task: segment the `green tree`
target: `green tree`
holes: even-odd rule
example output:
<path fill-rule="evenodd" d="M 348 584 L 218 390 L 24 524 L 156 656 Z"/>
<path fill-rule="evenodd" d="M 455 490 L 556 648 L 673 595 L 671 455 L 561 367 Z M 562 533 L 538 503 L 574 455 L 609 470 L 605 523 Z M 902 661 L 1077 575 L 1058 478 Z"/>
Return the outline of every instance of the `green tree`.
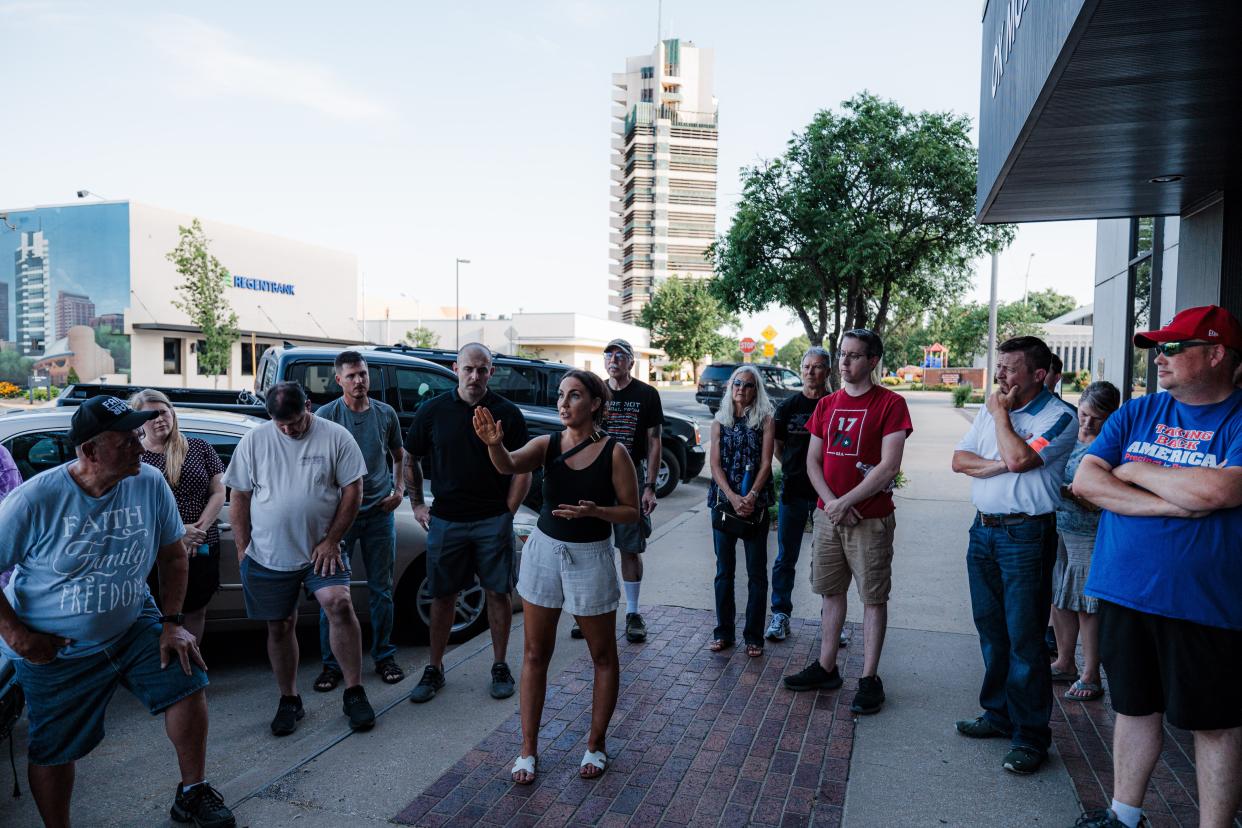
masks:
<path fill-rule="evenodd" d="M 798 335 L 789 340 L 785 345 L 778 349 L 775 358 L 776 363 L 790 368 L 796 371 L 800 369 L 802 359 L 810 345 L 809 339 L 803 335 Z"/>
<path fill-rule="evenodd" d="M 1046 322 L 1071 311 L 1078 307 L 1078 302 L 1074 297 L 1059 293 L 1051 288 L 1028 294 L 1027 302 L 1033 310 L 1036 317 L 1041 321 Z"/>
<path fill-rule="evenodd" d="M 953 305 L 936 311 L 932 316 L 927 332 L 932 340 L 937 341 L 949 348 L 950 365 L 961 366 L 970 365 L 976 357 L 986 354 L 988 329 L 988 306 L 980 303 L 971 303 L 964 305 Z M 1039 336 L 1043 334 L 1042 322 L 1031 305 L 1017 301 L 1009 303 L 999 303 L 997 311 L 997 343 L 1013 337 L 1028 335 Z"/>
<path fill-rule="evenodd" d="M 66 378 L 66 384 L 77 384 L 81 382 L 80 378 L 74 367 L 71 366 Z"/>
<path fill-rule="evenodd" d="M 205 344 L 196 351 L 199 365 L 204 372 L 217 378 L 227 372 L 230 364 L 232 344 L 238 340 L 238 320 L 227 299 L 226 289 L 230 284 L 230 272 L 209 251 L 209 241 L 204 235 L 199 220 L 195 217 L 190 227 L 179 226 L 179 244 L 166 255 L 184 281 L 175 288 L 182 298 L 172 300 L 174 306 L 188 315 L 192 324 L 200 329 Z"/>
<path fill-rule="evenodd" d="M 18 385 L 24 388 L 31 374 L 31 368 L 34 363 L 33 359 L 21 355 L 19 351 L 13 350 L 2 350 L 0 354 L 0 380 Z"/>
<path fill-rule="evenodd" d="M 843 112 L 820 111 L 803 132 L 793 135 L 782 157 L 742 170 L 742 196 L 729 232 L 711 247 L 719 277 L 714 286 L 727 307 L 752 313 L 776 303 L 795 312 L 812 344 L 826 344 L 834 354 L 842 331 L 862 325 L 883 333 L 895 304 L 904 296 L 929 307 L 959 298 L 970 285 L 972 260 L 983 252 L 1004 247 L 1014 237 L 1011 225 L 979 226 L 974 217 L 977 153 L 970 138 L 970 119 L 949 113 L 909 113 L 895 103 L 864 92 L 843 103 Z"/>
<path fill-rule="evenodd" d="M 129 335 L 114 331 L 112 328 L 97 328 L 95 332 L 95 342 L 101 347 L 109 351 L 113 358 L 116 373 L 128 373 L 131 366 L 131 343 Z"/>
<path fill-rule="evenodd" d="M 718 299 L 707 280 L 674 276 L 658 285 L 649 302 L 642 310 L 639 323 L 650 330 L 653 346 L 662 350 L 675 362 L 690 361 L 693 375 L 697 382 L 698 362 L 708 355 L 716 356 L 733 343 L 719 332 L 721 328 L 734 324 L 734 317 Z"/>
<path fill-rule="evenodd" d="M 421 326 L 406 332 L 404 339 L 414 347 L 423 348 L 435 348 L 439 346 L 440 342 L 440 338 L 439 334 L 424 326 Z"/>

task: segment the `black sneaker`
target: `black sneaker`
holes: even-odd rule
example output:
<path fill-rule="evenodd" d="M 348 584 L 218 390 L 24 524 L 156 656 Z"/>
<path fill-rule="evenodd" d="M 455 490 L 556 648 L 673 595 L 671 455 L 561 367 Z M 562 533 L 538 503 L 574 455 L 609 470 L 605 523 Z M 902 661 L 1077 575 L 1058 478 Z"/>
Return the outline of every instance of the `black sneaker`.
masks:
<path fill-rule="evenodd" d="M 225 805 L 221 794 L 204 781 L 191 788 L 189 792 L 183 792 L 181 784 L 177 785 L 174 803 L 170 811 L 170 817 L 175 821 L 181 823 L 193 823 L 200 828 L 234 828 L 236 824 L 233 814 Z"/>
<path fill-rule="evenodd" d="M 783 683 L 786 688 L 793 691 L 801 691 L 821 689 L 836 689 L 842 687 L 842 679 L 836 666 L 831 672 L 825 671 L 818 661 L 814 661 L 798 673 L 783 677 Z"/>
<path fill-rule="evenodd" d="M 584 635 L 578 623 L 575 621 L 572 626 L 570 632 L 570 638 L 580 640 L 584 638 Z"/>
<path fill-rule="evenodd" d="M 1075 822 L 1073 828 L 1125 828 L 1125 825 L 1110 808 L 1102 808 L 1086 812 Z M 1141 816 L 1137 828 L 1145 828 L 1151 824 L 1145 816 Z"/>
<path fill-rule="evenodd" d="M 506 662 L 495 662 L 492 667 L 491 674 L 490 695 L 496 699 L 503 699 L 512 696 L 515 691 L 515 680 Z"/>
<path fill-rule="evenodd" d="M 277 712 L 270 725 L 272 733 L 277 736 L 284 736 L 292 734 L 296 728 L 296 722 L 304 717 L 304 710 L 300 696 L 281 696 Z"/>
<path fill-rule="evenodd" d="M 955 723 L 956 730 L 961 734 L 968 737 L 979 739 L 1001 737 L 1008 737 L 1010 733 L 998 727 L 982 715 L 973 720 L 960 720 Z"/>
<path fill-rule="evenodd" d="M 409 700 L 414 703 L 424 703 L 433 699 L 438 690 L 445 686 L 444 672 L 432 665 L 428 665 L 425 669 L 419 683 L 409 694 Z"/>
<path fill-rule="evenodd" d="M 860 678 L 858 688 L 850 708 L 852 712 L 860 714 L 873 714 L 879 712 L 885 701 L 885 696 L 881 679 L 877 676 L 865 676 Z"/>
<path fill-rule="evenodd" d="M 1036 773 L 1045 759 L 1044 755 L 1035 749 L 1024 746 L 1014 746 L 1005 756 L 1002 763 L 1004 769 L 1015 774 L 1026 775 Z"/>
<path fill-rule="evenodd" d="M 646 640 L 647 634 L 647 629 L 643 617 L 638 613 L 626 613 L 626 626 L 625 633 L 627 641 L 634 643 L 640 643 Z"/>
<path fill-rule="evenodd" d="M 358 686 L 345 689 L 343 696 L 343 711 L 348 718 L 351 730 L 358 731 L 365 731 L 370 729 L 375 725 L 376 717 L 373 709 L 362 686 Z"/>

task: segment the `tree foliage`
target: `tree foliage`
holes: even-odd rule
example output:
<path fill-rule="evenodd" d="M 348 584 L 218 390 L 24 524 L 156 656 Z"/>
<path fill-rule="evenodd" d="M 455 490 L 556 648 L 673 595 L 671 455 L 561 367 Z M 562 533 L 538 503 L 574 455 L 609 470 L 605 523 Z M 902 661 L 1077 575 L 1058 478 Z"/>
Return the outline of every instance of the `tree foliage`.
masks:
<path fill-rule="evenodd" d="M 789 340 L 786 344 L 778 349 L 775 358 L 776 363 L 792 369 L 796 371 L 800 370 L 801 360 L 810 346 L 810 340 L 804 335 L 798 335 Z"/>
<path fill-rule="evenodd" d="M 24 388 L 31 374 L 31 370 L 35 360 L 24 356 L 18 350 L 1 350 L 0 355 L 0 381 L 9 382 Z"/>
<path fill-rule="evenodd" d="M 970 119 L 949 113 L 909 113 L 895 103 L 864 92 L 845 102 L 840 113 L 820 111 L 803 132 L 793 135 L 782 157 L 742 170 L 742 196 L 729 232 L 712 246 L 712 254 L 719 277 L 713 284 L 726 306 L 742 312 L 757 312 L 774 303 L 794 311 L 812 344 L 826 344 L 834 352 L 843 330 L 864 325 L 882 333 L 902 297 L 931 308 L 958 299 L 970 284 L 972 260 L 983 252 L 1004 247 L 1014 237 L 1011 225 L 979 226 L 974 219 L 977 154 L 970 138 Z"/>
<path fill-rule="evenodd" d="M 697 381 L 697 363 L 708 355 L 719 357 L 729 352 L 734 345 L 731 339 L 721 334 L 720 328 L 735 325 L 735 318 L 718 299 L 707 280 L 674 276 L 660 283 L 641 313 L 640 324 L 649 329 L 653 346 L 662 350 L 675 362 L 689 361 L 692 365 L 694 376 Z"/>
<path fill-rule="evenodd" d="M 435 348 L 439 346 L 441 338 L 439 334 L 424 326 L 420 326 L 407 332 L 404 336 L 405 341 L 415 347 L 422 348 Z"/>
<path fill-rule="evenodd" d="M 209 251 L 210 242 L 205 236 L 199 221 L 196 217 L 190 227 L 179 226 L 179 244 L 166 256 L 184 280 L 176 288 L 181 298 L 172 300 L 175 307 L 187 314 L 192 324 L 201 330 L 204 344 L 198 348 L 197 359 L 201 370 L 208 375 L 220 376 L 227 373 L 230 364 L 232 344 L 238 340 L 238 318 L 228 302 L 226 291 L 230 284 L 230 272 Z"/>
<path fill-rule="evenodd" d="M 978 356 L 986 356 L 988 329 L 988 307 L 985 303 L 955 305 L 938 310 L 932 314 L 927 331 L 927 345 L 937 341 L 949 348 L 950 365 L 969 366 Z M 999 303 L 997 311 L 997 344 L 1013 337 L 1028 335 L 1043 336 L 1041 320 L 1031 305 L 1017 301 L 1009 303 Z"/>
<path fill-rule="evenodd" d="M 1034 314 L 1040 321 L 1046 322 L 1071 311 L 1078 307 L 1078 302 L 1074 297 L 1060 293 L 1050 287 L 1041 291 L 1033 292 L 1028 295 L 1027 302 L 1031 307 Z"/>

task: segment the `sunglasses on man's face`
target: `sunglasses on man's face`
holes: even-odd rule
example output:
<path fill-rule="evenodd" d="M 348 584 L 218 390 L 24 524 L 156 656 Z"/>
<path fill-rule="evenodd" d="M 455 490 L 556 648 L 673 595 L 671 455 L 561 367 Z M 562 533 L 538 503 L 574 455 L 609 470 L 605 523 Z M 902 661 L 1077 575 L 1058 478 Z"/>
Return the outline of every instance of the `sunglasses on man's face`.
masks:
<path fill-rule="evenodd" d="M 752 381 L 747 381 L 736 379 L 732 381 L 733 388 L 752 389 L 756 387 L 756 384 Z"/>
<path fill-rule="evenodd" d="M 1158 343 L 1150 348 L 1157 353 L 1169 357 L 1175 356 L 1183 352 L 1186 348 L 1201 346 L 1210 346 L 1212 343 L 1198 341 L 1171 341 L 1173 342 Z"/>

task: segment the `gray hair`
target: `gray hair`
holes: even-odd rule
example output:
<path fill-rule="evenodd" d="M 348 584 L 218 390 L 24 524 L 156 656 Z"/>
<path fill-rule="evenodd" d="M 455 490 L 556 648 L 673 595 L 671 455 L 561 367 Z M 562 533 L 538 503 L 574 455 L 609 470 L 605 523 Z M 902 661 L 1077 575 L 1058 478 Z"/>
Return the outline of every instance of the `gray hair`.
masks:
<path fill-rule="evenodd" d="M 1088 405 L 1106 416 L 1110 415 L 1119 408 L 1121 401 L 1120 391 L 1111 383 L 1106 381 L 1097 381 L 1089 384 L 1083 391 L 1079 401 L 1079 406 Z"/>
<path fill-rule="evenodd" d="M 805 353 L 802 358 L 803 363 L 809 356 L 823 360 L 827 368 L 831 369 L 832 358 L 828 350 L 820 346 L 811 346 Z"/>
<path fill-rule="evenodd" d="M 748 428 L 756 429 L 762 427 L 765 420 L 773 414 L 774 408 L 765 389 L 760 371 L 752 364 L 743 364 L 734 370 L 727 383 L 725 392 L 727 396 L 722 399 L 715 418 L 723 427 L 732 428 L 735 424 L 732 400 L 732 382 L 742 374 L 747 372 L 753 376 L 756 392 L 755 402 L 745 412 L 745 421 Z"/>
<path fill-rule="evenodd" d="M 289 420 L 305 410 L 308 398 L 305 390 L 300 383 L 293 381 L 282 381 L 273 385 L 265 395 L 265 407 L 271 420 Z"/>

